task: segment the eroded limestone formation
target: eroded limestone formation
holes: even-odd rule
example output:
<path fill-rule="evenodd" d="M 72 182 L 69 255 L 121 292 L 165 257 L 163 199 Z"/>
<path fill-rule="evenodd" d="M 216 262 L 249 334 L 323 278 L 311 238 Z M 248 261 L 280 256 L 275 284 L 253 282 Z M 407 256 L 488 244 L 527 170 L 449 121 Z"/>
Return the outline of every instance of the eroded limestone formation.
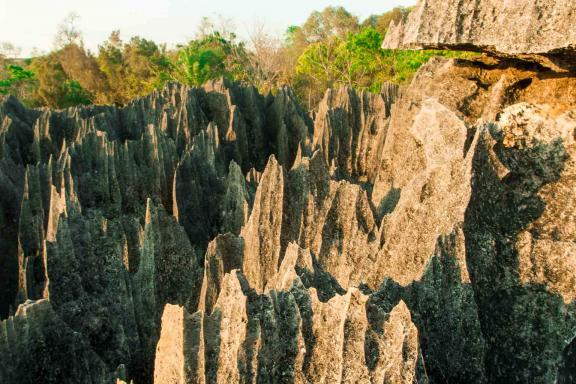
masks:
<path fill-rule="evenodd" d="M 407 86 L 386 85 L 379 95 L 346 89 L 328 90 L 312 122 L 289 89 L 263 97 L 254 88 L 220 79 L 197 89 L 173 84 L 122 107 L 92 106 L 56 111 L 24 108 L 14 97 L 0 98 L 0 381 L 4 383 L 408 383 L 573 383 L 576 364 L 576 74 L 564 65 L 574 29 L 568 28 L 561 42 L 554 31 L 573 16 L 565 2 L 474 2 L 422 1 L 404 27 L 395 26 L 387 41 L 404 34 L 398 45 L 492 47 L 492 55 L 467 59 L 431 59 Z M 500 28 L 522 3 L 524 17 L 541 14 L 534 26 L 557 20 L 555 27 L 497 37 L 483 33 L 482 19 L 498 12 L 489 22 Z M 548 65 L 534 54 L 553 61 Z"/>
<path fill-rule="evenodd" d="M 572 0 L 561 1 L 555 0 L 516 0 L 512 1 L 490 0 L 421 0 L 409 15 L 408 20 L 392 25 L 384 40 L 384 48 L 444 48 L 485 51 L 523 59 L 534 60 L 548 66 L 570 70 L 576 69 L 576 30 L 573 26 L 576 22 L 576 2 Z"/>

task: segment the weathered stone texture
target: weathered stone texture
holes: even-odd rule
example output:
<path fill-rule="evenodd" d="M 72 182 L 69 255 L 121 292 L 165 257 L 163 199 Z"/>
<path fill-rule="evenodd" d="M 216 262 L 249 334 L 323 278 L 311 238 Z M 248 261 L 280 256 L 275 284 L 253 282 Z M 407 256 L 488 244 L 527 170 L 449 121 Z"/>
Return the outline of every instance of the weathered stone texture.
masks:
<path fill-rule="evenodd" d="M 432 59 L 420 69 L 411 84 L 399 88 L 388 83 L 379 95 L 347 89 L 328 90 L 312 122 L 299 106 L 292 90 L 282 89 L 275 95 L 261 96 L 254 88 L 225 80 L 212 81 L 199 89 L 171 84 L 122 108 L 89 106 L 58 111 L 26 109 L 13 96 L 0 98 L 0 317 L 0 382 L 5 383 L 323 383 L 571 383 L 576 365 L 576 231 L 576 76 L 571 72 L 560 73 L 527 61 L 534 53 L 558 60 L 556 29 L 573 16 L 562 2 L 492 2 L 475 3 L 421 2 L 405 27 L 395 27 L 389 40 L 404 30 L 404 38 L 430 38 L 419 45 L 472 44 L 484 49 L 483 27 L 503 27 L 503 18 L 523 4 L 523 15 L 541 14 L 561 24 L 548 28 L 545 19 L 533 21 L 545 34 L 527 29 L 512 43 L 506 34 L 493 48 L 500 55 L 470 59 Z M 479 23 L 500 7 L 506 10 L 482 27 Z M 438 13 L 443 14 L 421 28 L 416 26 Z M 561 44 L 570 44 L 571 29 Z"/>
<path fill-rule="evenodd" d="M 545 64 L 575 70 L 574 58 L 576 54 L 576 2 L 572 0 L 561 1 L 553 0 L 540 1 L 534 0 L 516 0 L 512 1 L 490 0 L 420 0 L 406 21 L 391 25 L 384 42 L 384 48 L 444 48 L 478 50 L 535 60 Z"/>

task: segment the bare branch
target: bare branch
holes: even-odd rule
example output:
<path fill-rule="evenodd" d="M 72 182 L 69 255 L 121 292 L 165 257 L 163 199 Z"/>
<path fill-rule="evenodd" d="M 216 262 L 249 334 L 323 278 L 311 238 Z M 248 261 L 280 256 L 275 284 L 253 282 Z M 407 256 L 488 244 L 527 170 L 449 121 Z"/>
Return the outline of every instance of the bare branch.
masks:
<path fill-rule="evenodd" d="M 77 24 L 80 18 L 77 12 L 72 12 L 66 16 L 59 26 L 54 40 L 54 45 L 58 50 L 68 45 L 74 44 L 79 46 L 83 46 L 83 38 L 82 33 L 79 28 Z"/>

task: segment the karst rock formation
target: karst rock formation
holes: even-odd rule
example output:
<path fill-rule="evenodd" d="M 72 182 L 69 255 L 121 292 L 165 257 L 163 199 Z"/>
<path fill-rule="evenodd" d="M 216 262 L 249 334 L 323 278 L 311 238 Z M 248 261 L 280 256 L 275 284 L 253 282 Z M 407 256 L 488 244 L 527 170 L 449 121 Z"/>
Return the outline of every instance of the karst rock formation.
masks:
<path fill-rule="evenodd" d="M 432 58 L 406 87 L 387 84 L 378 95 L 345 88 L 327 91 L 315 114 L 305 113 L 288 87 L 273 95 L 260 95 L 254 88 L 222 79 L 197 88 L 173 84 L 122 107 L 92 106 L 62 110 L 28 109 L 12 96 L 0 100 L 0 383 L 207 383 L 576 383 L 576 147 L 576 1 L 421 0 L 406 22 L 392 27 L 384 45 L 391 47 L 446 47 L 489 52 L 470 59 Z"/>

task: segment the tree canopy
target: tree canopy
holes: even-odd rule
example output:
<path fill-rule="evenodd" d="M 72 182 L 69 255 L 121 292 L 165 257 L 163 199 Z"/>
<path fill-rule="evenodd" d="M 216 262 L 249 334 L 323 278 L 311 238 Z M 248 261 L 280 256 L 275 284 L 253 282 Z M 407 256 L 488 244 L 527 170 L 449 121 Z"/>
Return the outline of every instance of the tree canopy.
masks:
<path fill-rule="evenodd" d="M 266 32 L 263 27 L 256 28 L 247 41 L 240 41 L 232 30 L 230 21 L 220 19 L 220 25 L 208 18 L 203 19 L 195 38 L 173 49 L 136 35 L 127 41 L 122 40 L 120 31 L 112 31 L 108 39 L 100 45 L 96 53 L 86 50 L 76 14 L 69 14 L 59 26 L 55 39 L 54 50 L 25 60 L 18 58 L 18 48 L 7 42 L 0 43 L 0 93 L 16 95 L 30 106 L 45 106 L 60 108 L 89 103 L 123 105 L 135 97 L 145 95 L 173 80 L 192 86 L 199 86 L 211 79 L 226 77 L 251 83 L 263 92 L 274 91 L 286 85 L 292 86 L 301 100 L 311 108 L 316 105 L 327 88 L 343 85 L 378 92 L 385 81 L 402 83 L 410 80 L 419 67 L 434 55 L 460 56 L 469 54 L 444 51 L 389 51 L 381 48 L 383 39 L 391 22 L 397 22 L 408 17 L 411 8 L 399 7 L 380 15 L 373 15 L 362 21 L 342 7 L 328 7 L 323 10 L 312 12 L 303 24 L 289 27 L 283 36 L 275 36 Z"/>

